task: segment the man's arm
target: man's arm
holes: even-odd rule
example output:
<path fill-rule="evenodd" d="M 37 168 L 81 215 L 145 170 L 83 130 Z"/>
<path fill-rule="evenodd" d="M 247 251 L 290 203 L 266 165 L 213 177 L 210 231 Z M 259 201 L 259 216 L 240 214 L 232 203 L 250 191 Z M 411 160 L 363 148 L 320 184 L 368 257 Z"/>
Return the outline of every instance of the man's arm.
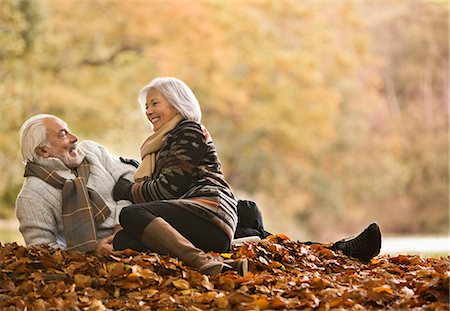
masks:
<path fill-rule="evenodd" d="M 84 141 L 83 143 L 90 151 L 95 153 L 98 159 L 109 173 L 111 174 L 116 181 L 122 176 L 129 180 L 133 180 L 134 172 L 135 174 L 136 168 L 132 165 L 121 161 L 119 157 L 113 155 L 103 146 L 92 141 Z"/>
<path fill-rule="evenodd" d="M 92 141 L 83 141 L 79 146 L 86 154 L 89 160 L 91 160 L 104 169 L 112 178 L 110 186 L 110 194 L 112 200 L 112 194 L 114 183 L 118 181 L 121 175 L 130 180 L 134 180 L 134 175 L 136 168 L 132 165 L 124 163 L 117 157 L 108 152 L 106 148 Z M 115 206 L 120 209 L 116 211 L 115 215 L 115 223 L 119 223 L 120 210 L 125 205 L 123 204 Z M 104 186 L 109 187 L 109 181 L 107 184 L 105 179 Z"/>
<path fill-rule="evenodd" d="M 37 193 L 35 198 L 22 197 L 18 196 L 16 203 L 16 215 L 20 224 L 19 229 L 24 239 L 26 246 L 41 244 L 46 244 L 52 247 L 65 249 L 66 247 L 63 243 L 63 241 L 57 241 L 58 228 L 57 222 L 53 213 L 51 204 L 48 203 L 41 199 Z"/>

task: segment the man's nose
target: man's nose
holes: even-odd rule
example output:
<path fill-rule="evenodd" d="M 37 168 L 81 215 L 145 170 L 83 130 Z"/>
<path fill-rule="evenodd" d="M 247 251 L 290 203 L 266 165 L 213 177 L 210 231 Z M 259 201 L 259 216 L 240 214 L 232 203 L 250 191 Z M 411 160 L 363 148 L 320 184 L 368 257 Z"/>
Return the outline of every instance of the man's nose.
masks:
<path fill-rule="evenodd" d="M 75 134 L 69 133 L 70 137 L 70 141 L 74 143 L 78 141 L 78 138 Z"/>

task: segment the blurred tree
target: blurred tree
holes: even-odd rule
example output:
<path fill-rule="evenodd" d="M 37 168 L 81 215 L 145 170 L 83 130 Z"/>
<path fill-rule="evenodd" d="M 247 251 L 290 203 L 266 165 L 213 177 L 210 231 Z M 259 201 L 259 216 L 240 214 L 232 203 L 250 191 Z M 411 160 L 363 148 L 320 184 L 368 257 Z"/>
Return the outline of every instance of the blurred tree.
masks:
<path fill-rule="evenodd" d="M 269 229 L 304 238 L 309 236 L 320 237 L 335 236 L 338 225 L 359 226 L 374 214 L 373 207 L 385 212 L 400 204 L 409 208 L 413 202 L 423 201 L 414 211 L 435 202 L 431 193 L 439 196 L 445 183 L 444 168 L 435 152 L 438 141 L 444 147 L 446 137 L 437 125 L 444 126 L 432 112 L 441 111 L 431 88 L 435 86 L 435 76 L 439 71 L 433 55 L 445 55 L 440 41 L 446 34 L 444 30 L 427 37 L 431 28 L 443 26 L 421 21 L 422 37 L 439 45 L 430 54 L 426 80 L 407 74 L 420 72 L 422 63 L 420 54 L 415 54 L 414 42 L 401 33 L 417 21 L 414 17 L 402 23 L 385 25 L 393 43 L 389 50 L 386 41 L 373 41 L 374 47 L 387 46 L 383 52 L 371 51 L 371 34 L 355 4 L 277 1 L 267 2 L 223 2 L 53 1 L 5 0 L 1 2 L 0 55 L 3 122 L 0 126 L 0 167 L 8 176 L 0 181 L 0 211 L 11 208 L 21 182 L 22 169 L 18 154 L 17 130 L 26 118 L 37 113 L 53 113 L 66 120 L 81 139 L 94 139 L 115 153 L 137 158 L 139 145 L 151 130 L 135 101 L 139 89 L 156 76 L 176 76 L 190 85 L 201 102 L 205 123 L 215 139 L 227 178 L 239 195 L 257 198 L 264 211 Z M 427 136 L 416 125 L 421 107 L 417 94 L 429 98 Z M 430 179 L 425 173 L 430 165 L 435 166 L 432 176 L 441 176 L 434 192 L 420 191 L 422 185 Z M 409 79 L 415 79 L 423 91 L 416 93 L 408 88 Z M 430 151 L 426 158 L 421 158 L 419 151 L 426 146 Z M 419 145 L 406 143 L 410 137 L 418 137 Z M 402 62 L 408 63 L 399 70 L 393 66 Z M 436 139 L 430 141 L 427 137 L 436 132 Z M 396 36 L 403 36 L 405 42 L 401 43 Z"/>
<path fill-rule="evenodd" d="M 2 117 L 0 124 L 0 169 L 2 173 L 2 180 L 0 184 L 0 217 L 11 216 L 13 209 L 15 198 L 19 188 L 18 180 L 22 174 L 18 150 L 18 129 L 25 115 L 35 110 L 36 105 L 32 92 L 36 75 L 36 70 L 34 60 L 35 41 L 40 31 L 39 27 L 42 17 L 41 6 L 34 1 L 22 0 L 6 0 L 0 2 L 0 92 L 1 98 L 0 113 Z"/>
<path fill-rule="evenodd" d="M 363 8 L 362 15 L 370 17 L 367 21 L 373 40 L 371 46 L 376 66 L 368 67 L 359 72 L 361 81 L 365 81 L 365 88 L 362 84 L 356 88 L 364 90 L 363 94 L 354 93 L 343 101 L 337 138 L 322 162 L 328 164 L 310 184 L 312 192 L 332 188 L 326 191 L 331 198 L 340 193 L 343 202 L 340 217 L 333 218 L 350 232 L 364 220 L 379 220 L 385 231 L 393 233 L 440 233 L 448 231 L 448 170 L 448 71 L 449 21 L 448 8 L 424 1 L 412 4 L 400 3 L 391 5 L 370 3 L 360 4 Z M 310 219 L 309 223 L 318 225 L 330 216 L 321 217 L 307 212 L 305 216 Z M 353 87 L 346 83 L 348 92 Z M 326 206 L 328 201 L 318 203 Z M 371 15 L 375 10 L 379 14 Z M 331 231 L 327 236 L 333 236 Z"/>
<path fill-rule="evenodd" d="M 385 35 L 379 38 L 391 44 L 377 44 L 381 54 L 386 58 L 386 63 L 381 73 L 385 84 L 385 91 L 391 114 L 391 119 L 398 131 L 399 143 L 399 156 L 406 170 L 406 182 L 402 190 L 401 214 L 396 215 L 398 230 L 405 232 L 426 232 L 435 233 L 448 231 L 449 207 L 449 153 L 448 95 L 449 79 L 449 14 L 448 7 L 424 2 L 407 5 L 404 11 L 385 23 L 377 25 L 377 30 Z"/>

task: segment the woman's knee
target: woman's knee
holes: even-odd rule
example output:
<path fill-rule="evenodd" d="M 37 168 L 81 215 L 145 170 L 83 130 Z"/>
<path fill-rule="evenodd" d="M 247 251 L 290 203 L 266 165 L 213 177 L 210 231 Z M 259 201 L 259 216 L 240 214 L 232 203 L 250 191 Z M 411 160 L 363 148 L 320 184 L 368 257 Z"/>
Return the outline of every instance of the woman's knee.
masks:
<path fill-rule="evenodd" d="M 139 228 L 140 229 L 144 229 L 140 227 L 145 227 L 148 223 L 156 217 L 146 206 L 145 204 L 139 204 L 137 205 L 132 205 L 124 207 L 121 211 L 119 217 L 119 221 L 122 227 L 126 230 L 130 230 L 134 231 Z"/>
<path fill-rule="evenodd" d="M 121 209 L 119 216 L 119 222 L 123 228 L 126 228 L 130 222 L 129 220 L 133 218 L 134 218 L 135 211 L 133 208 L 133 206 L 127 206 Z"/>

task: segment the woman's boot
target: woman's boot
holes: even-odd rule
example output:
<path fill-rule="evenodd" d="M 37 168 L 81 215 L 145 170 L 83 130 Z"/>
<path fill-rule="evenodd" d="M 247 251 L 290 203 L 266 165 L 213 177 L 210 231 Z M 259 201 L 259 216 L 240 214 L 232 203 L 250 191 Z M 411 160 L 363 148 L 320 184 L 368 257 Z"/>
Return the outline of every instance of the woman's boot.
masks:
<path fill-rule="evenodd" d="M 153 251 L 162 254 L 167 254 L 171 256 L 176 257 L 192 267 L 197 268 L 199 272 L 206 274 L 217 274 L 232 269 L 236 270 L 240 275 L 244 275 L 248 271 L 247 266 L 247 262 L 244 262 L 233 264 L 233 267 L 225 263 L 219 258 L 208 255 L 194 245 L 161 217 L 157 217 L 150 222 L 145 228 L 142 234 L 141 242 Z"/>

